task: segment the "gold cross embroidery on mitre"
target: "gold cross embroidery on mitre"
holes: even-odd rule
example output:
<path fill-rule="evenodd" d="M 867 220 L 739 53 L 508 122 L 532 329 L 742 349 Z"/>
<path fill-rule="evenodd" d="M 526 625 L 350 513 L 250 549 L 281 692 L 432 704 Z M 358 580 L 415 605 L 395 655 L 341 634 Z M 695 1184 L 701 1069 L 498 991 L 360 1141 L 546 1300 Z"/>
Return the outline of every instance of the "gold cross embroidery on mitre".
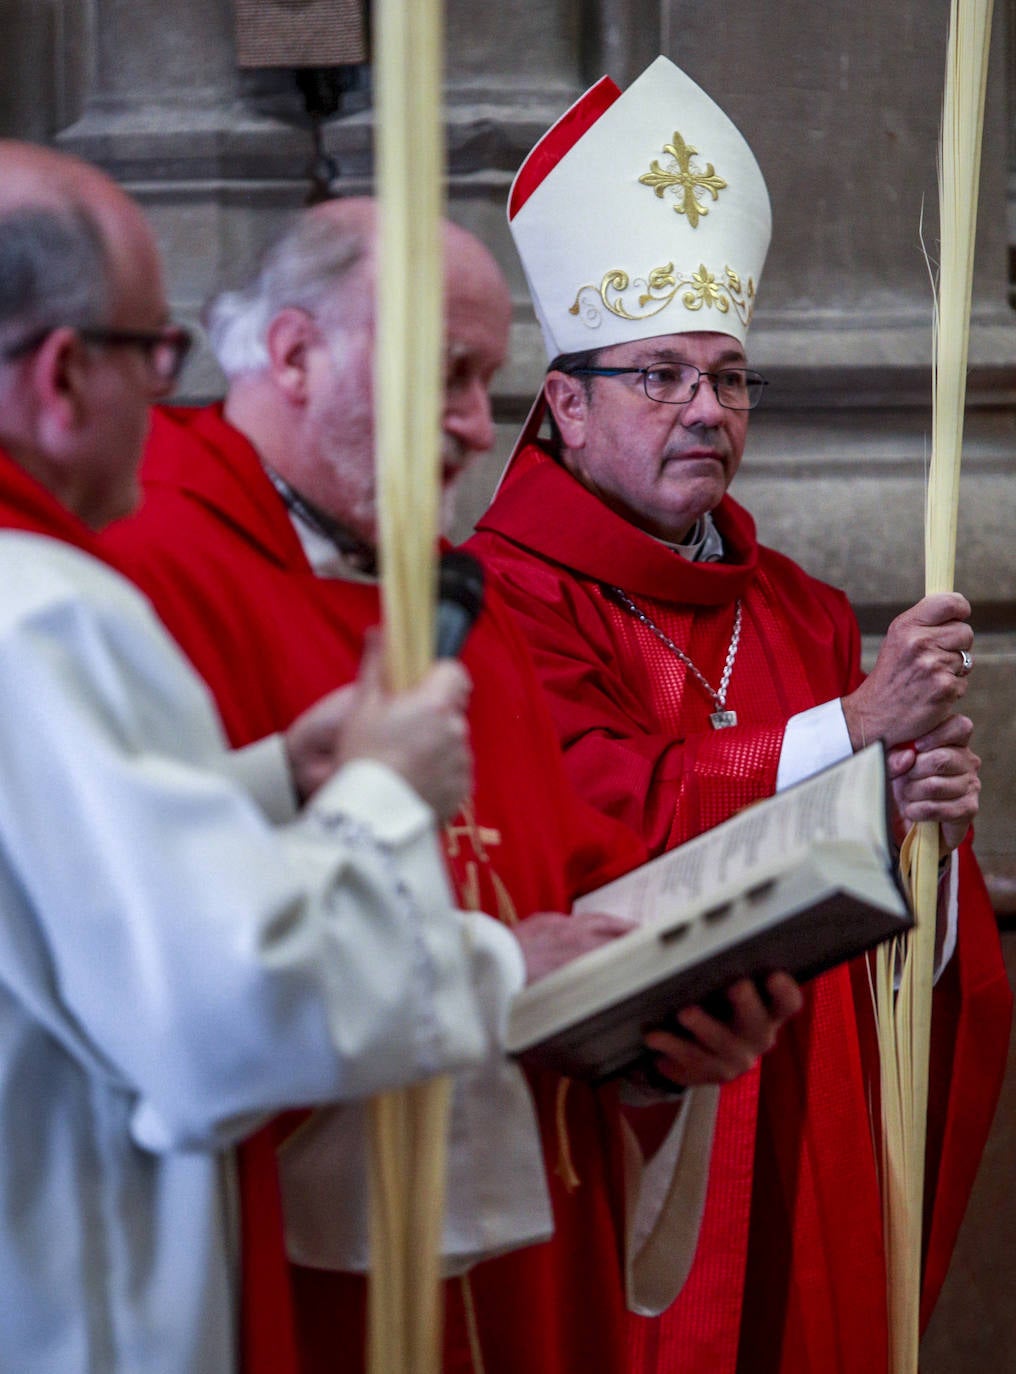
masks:
<path fill-rule="evenodd" d="M 699 151 L 685 142 L 679 132 L 675 131 L 672 143 L 664 145 L 663 152 L 670 157 L 672 165 L 665 169 L 654 158 L 649 172 L 639 177 L 639 182 L 653 189 L 657 197 L 662 199 L 668 190 L 681 202 L 673 206 L 675 213 L 686 215 L 691 229 L 697 228 L 700 217 L 708 215 L 708 207 L 698 199 L 698 192 L 702 189 L 711 195 L 714 202 L 718 200 L 719 192 L 727 187 L 727 183 L 715 173 L 714 165 L 710 162 L 704 172 L 693 169 L 692 160 Z"/>

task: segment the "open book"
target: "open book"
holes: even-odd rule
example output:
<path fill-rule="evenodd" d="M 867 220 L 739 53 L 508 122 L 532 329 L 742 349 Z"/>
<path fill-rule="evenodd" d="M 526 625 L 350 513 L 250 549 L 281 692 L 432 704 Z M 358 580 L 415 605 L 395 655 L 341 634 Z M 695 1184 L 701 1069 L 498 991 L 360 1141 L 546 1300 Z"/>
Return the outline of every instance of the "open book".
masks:
<path fill-rule="evenodd" d="M 508 1034 L 508 1052 L 571 1076 L 599 1080 L 629 1068 L 646 1053 L 641 1037 L 684 1006 L 705 1001 L 709 1007 L 733 981 L 785 969 L 801 982 L 905 930 L 914 923 L 899 886 L 890 842 L 884 749 L 877 743 L 794 787 L 754 805 L 720 825 L 579 900 L 574 909 L 608 912 L 640 921 L 639 928 L 553 972 L 522 991 L 513 1003 Z"/>

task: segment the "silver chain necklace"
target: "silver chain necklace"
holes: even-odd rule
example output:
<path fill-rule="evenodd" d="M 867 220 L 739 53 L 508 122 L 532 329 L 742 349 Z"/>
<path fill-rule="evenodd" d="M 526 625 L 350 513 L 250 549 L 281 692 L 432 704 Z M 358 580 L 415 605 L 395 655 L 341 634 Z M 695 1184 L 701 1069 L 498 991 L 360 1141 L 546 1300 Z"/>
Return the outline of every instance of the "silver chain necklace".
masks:
<path fill-rule="evenodd" d="M 728 728 L 737 725 L 737 712 L 725 709 L 726 696 L 739 642 L 742 616 L 742 604 L 740 598 L 736 600 L 733 629 L 718 690 L 714 689 L 688 655 L 621 589 L 615 586 L 605 586 L 606 592 L 641 623 L 676 655 L 714 702 L 717 708 L 709 717 L 713 729 Z"/>

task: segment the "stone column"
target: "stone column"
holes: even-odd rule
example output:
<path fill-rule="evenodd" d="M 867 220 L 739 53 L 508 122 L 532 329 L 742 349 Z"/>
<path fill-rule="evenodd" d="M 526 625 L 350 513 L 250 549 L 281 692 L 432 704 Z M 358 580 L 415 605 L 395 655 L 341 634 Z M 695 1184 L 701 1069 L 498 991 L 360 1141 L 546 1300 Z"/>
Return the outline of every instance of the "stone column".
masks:
<path fill-rule="evenodd" d="M 312 147 L 295 92 L 281 113 L 246 97 L 235 60 L 231 0 L 176 0 L 170 13 L 160 0 L 92 0 L 92 80 L 79 118 L 59 135 L 59 145 L 106 168 L 143 202 L 157 229 L 166 259 L 173 312 L 193 323 L 205 299 L 243 273 L 284 218 L 305 197 Z M 183 393 L 196 398 L 216 393 L 222 382 L 208 354 L 199 349 L 183 380 Z"/>
<path fill-rule="evenodd" d="M 815 6 L 804 0 L 780 5 L 778 25 L 771 9 L 743 4 L 725 13 L 722 43 L 712 15 L 686 0 L 665 0 L 668 52 L 726 108 L 750 140 L 765 173 L 773 201 L 774 238 L 756 322 L 760 329 L 831 330 L 841 338 L 822 341 L 825 347 L 862 360 L 874 350 L 897 365 L 924 361 L 929 301 L 928 273 L 920 246 L 922 203 L 925 238 L 933 257 L 937 222 L 936 152 L 949 6 L 946 0 L 907 0 L 865 9 Z M 1006 312 L 1005 150 L 1006 126 L 1003 7 L 996 7 L 997 25 L 986 128 L 974 316 L 985 328 L 1009 322 Z M 791 360 L 795 345 L 783 340 L 779 350 Z M 814 350 L 807 342 L 799 357 L 808 358 Z M 843 338 L 844 329 L 859 331 L 859 337 Z"/>
<path fill-rule="evenodd" d="M 0 57 L 0 130 L 1 134 L 45 143 L 76 116 L 89 78 L 89 15 L 86 7 L 75 0 L 0 0 L 0 34 L 4 38 Z"/>

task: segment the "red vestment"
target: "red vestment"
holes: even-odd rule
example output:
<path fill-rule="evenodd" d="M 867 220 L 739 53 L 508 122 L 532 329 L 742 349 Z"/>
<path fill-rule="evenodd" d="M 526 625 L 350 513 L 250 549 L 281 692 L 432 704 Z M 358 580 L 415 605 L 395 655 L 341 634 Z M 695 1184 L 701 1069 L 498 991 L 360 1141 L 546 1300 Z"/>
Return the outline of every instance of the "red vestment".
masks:
<path fill-rule="evenodd" d="M 853 689 L 861 679 L 859 631 L 846 597 L 756 541 L 751 517 L 727 496 L 714 515 L 726 549 L 723 563 L 691 563 L 612 512 L 535 444 L 520 453 L 470 545 L 496 574 L 531 644 L 574 781 L 587 800 L 642 832 L 654 853 L 681 842 L 773 790 L 788 717 Z M 886 1297 L 878 1184 L 867 1102 L 878 1074 L 871 1005 L 864 966 L 831 971 L 808 987 L 805 1011 L 790 1023 L 760 1069 L 722 1093 L 706 1212 L 693 1271 L 675 1304 L 657 1321 L 632 1320 L 632 1368 L 699 1374 L 863 1374 L 887 1369 Z M 959 944 L 936 990 L 929 1142 L 929 1215 L 922 1314 L 926 1322 L 941 1285 L 1001 1085 L 1011 1005 L 993 914 L 971 851 L 961 854 Z M 743 624 L 726 702 L 738 715 L 737 728 L 712 730 L 708 718 L 716 706 L 671 649 L 604 590 L 619 586 L 692 661 L 714 688 L 720 683 L 739 598 Z"/>
<path fill-rule="evenodd" d="M 0 448 L 0 528 L 44 535 L 71 545 L 103 562 L 113 562 L 100 544 L 94 533 L 80 518 L 65 507 L 43 486 Z"/>
<path fill-rule="evenodd" d="M 147 591 L 167 626 L 208 682 L 234 745 L 242 745 L 283 727 L 324 693 L 356 676 L 364 629 L 380 619 L 377 587 L 315 576 L 288 516 L 250 444 L 213 408 L 156 412 L 143 472 L 146 498 L 140 514 L 112 529 L 107 540 L 128 572 Z M 558 1078 L 536 1074 L 531 1081 L 546 1150 L 555 1227 L 553 1240 L 477 1266 L 467 1280 L 447 1283 L 445 1370 L 472 1370 L 466 1322 L 475 1319 L 487 1374 L 616 1374 L 624 1368 L 625 1317 L 621 1269 L 619 1116 L 613 1093 L 572 1083 L 565 1101 L 567 1135 L 580 1185 L 570 1193 L 558 1176 Z M 634 835 L 578 800 L 567 781 L 554 732 L 521 634 L 493 594 L 466 643 L 463 658 L 474 680 L 470 719 L 476 754 L 476 784 L 471 812 L 448 828 L 445 850 L 461 901 L 510 921 L 538 911 L 566 911 L 577 893 L 642 860 L 645 849 Z M 362 1370 L 363 1279 L 301 1270 L 296 1291 L 304 1371 Z M 276 1189 L 260 1155 L 257 1190 Z M 256 1261 L 271 1265 L 263 1243 Z"/>

